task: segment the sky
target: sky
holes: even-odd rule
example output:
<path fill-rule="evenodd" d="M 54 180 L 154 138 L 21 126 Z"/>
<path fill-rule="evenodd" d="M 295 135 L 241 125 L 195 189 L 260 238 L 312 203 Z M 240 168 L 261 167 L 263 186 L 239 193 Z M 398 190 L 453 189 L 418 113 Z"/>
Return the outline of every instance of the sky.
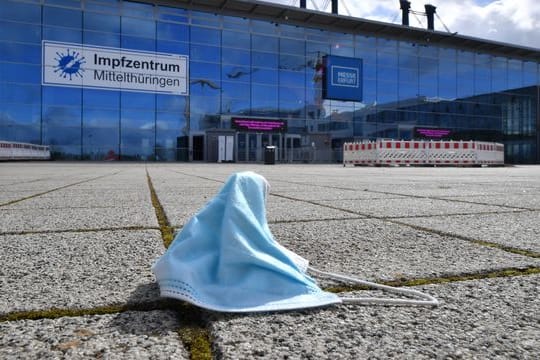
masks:
<path fill-rule="evenodd" d="M 442 21 L 435 17 L 435 30 L 446 32 L 445 26 L 453 33 L 512 44 L 540 49 L 540 1 L 536 0 L 409 0 L 411 4 L 411 10 L 425 12 L 424 4 L 431 4 L 437 7 L 436 12 Z M 397 24 L 401 24 L 401 13 L 399 0 L 339 0 L 339 14 L 348 16 L 347 8 L 352 16 Z M 306 0 L 308 9 L 315 9 L 314 3 L 322 11 L 330 12 L 331 7 L 330 0 Z M 410 26 L 422 28 L 427 28 L 427 19 L 423 16 L 410 14 L 409 19 Z M 264 1 L 294 6 L 299 6 L 299 0 L 266 0 Z M 324 4 L 328 4 L 325 11 L 323 8 Z"/>

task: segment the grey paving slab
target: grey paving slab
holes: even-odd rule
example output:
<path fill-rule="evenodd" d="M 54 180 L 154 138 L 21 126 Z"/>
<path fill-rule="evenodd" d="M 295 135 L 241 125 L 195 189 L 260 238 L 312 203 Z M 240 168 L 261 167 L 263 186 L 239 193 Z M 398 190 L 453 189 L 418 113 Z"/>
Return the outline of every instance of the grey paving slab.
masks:
<path fill-rule="evenodd" d="M 151 205 L 151 201 L 150 192 L 127 191 L 123 192 L 119 191 L 110 191 L 103 193 L 96 191 L 86 192 L 65 190 L 51 193 L 45 195 L 39 196 L 12 204 L 6 206 L 6 208 L 19 209 L 50 209 L 73 208 L 87 208 L 110 207 L 134 207 Z"/>
<path fill-rule="evenodd" d="M 429 286 L 421 289 L 437 297 L 442 304 L 436 308 L 422 308 L 342 305 L 316 310 L 242 316 L 234 315 L 215 315 L 211 330 L 215 343 L 215 350 L 217 358 L 252 359 L 258 358 L 273 359 L 388 359 L 540 359 L 540 303 L 537 298 L 540 281 L 540 275 L 461 282 L 444 285 Z"/>
<path fill-rule="evenodd" d="M 399 219 L 403 222 L 453 234 L 464 236 L 474 239 L 497 243 L 503 245 L 521 249 L 534 251 L 540 254 L 540 212 L 536 211 L 525 211 L 527 212 L 496 214 L 454 216 L 441 218 L 413 218 Z"/>
<path fill-rule="evenodd" d="M 34 191 L 30 191 L 26 190 L 28 191 L 0 191 L 0 206 L 4 206 L 9 203 L 13 201 L 17 201 L 18 200 L 36 195 L 38 192 Z"/>
<path fill-rule="evenodd" d="M 347 190 L 324 187 L 314 187 L 309 190 L 307 190 L 305 186 L 296 190 L 287 189 L 277 190 L 271 189 L 272 194 L 282 195 L 296 199 L 312 201 L 324 201 L 347 200 L 361 200 L 388 199 L 392 198 L 397 199 L 407 198 L 404 196 L 371 192 L 360 190 Z"/>
<path fill-rule="evenodd" d="M 145 231 L 110 231 L 71 233 L 58 233 L 15 235 L 0 235 L 0 247 L 2 251 L 2 264 L 0 277 L 2 290 L 0 294 L 0 313 L 53 308 L 85 308 L 130 302 L 137 302 L 154 299 L 159 295 L 150 269 L 155 259 L 163 253 L 164 249 L 159 231 L 155 230 Z"/>
<path fill-rule="evenodd" d="M 374 280 L 391 280 L 403 278 L 421 278 L 492 271 L 512 267 L 540 266 L 540 260 L 510 253 L 498 249 L 481 246 L 459 239 L 416 230 L 407 226 L 402 226 L 374 219 L 360 219 L 356 220 L 319 221 L 300 223 L 287 223 L 271 224 L 270 228 L 276 241 L 309 260 L 313 267 L 327 271 L 355 275 L 363 279 Z M 317 279 L 322 287 L 332 283 L 324 279 Z"/>
<path fill-rule="evenodd" d="M 176 314 L 171 311 L 150 311 L 148 312 L 127 312 L 111 315 L 103 315 L 76 317 L 64 317 L 56 319 L 26 320 L 0 323 L 0 358 L 5 359 L 112 359 L 189 359 L 189 355 L 180 340 L 177 332 L 181 325 Z"/>
<path fill-rule="evenodd" d="M 436 216 L 458 214 L 469 214 L 489 212 L 508 212 L 513 210 L 509 208 L 492 205 L 485 205 L 459 202 L 455 202 L 450 200 L 444 200 L 420 198 L 396 198 L 392 197 L 387 199 L 347 200 L 323 201 L 318 201 L 318 203 L 356 212 L 367 215 L 382 217 L 431 216 Z"/>
<path fill-rule="evenodd" d="M 57 208 L 46 211 L 40 208 L 34 209 L 9 209 L 5 207 L 0 207 L 0 233 L 13 232 L 24 232 L 47 231 L 121 228 L 128 227 L 157 227 L 158 224 L 154 209 L 151 204 L 144 204 L 144 205 L 125 207 L 78 208 Z"/>

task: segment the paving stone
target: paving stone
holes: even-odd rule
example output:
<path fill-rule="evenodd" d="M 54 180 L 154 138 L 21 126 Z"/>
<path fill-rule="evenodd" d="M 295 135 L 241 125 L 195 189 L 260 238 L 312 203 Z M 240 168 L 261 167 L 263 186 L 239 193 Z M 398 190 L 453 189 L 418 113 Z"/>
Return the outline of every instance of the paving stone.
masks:
<path fill-rule="evenodd" d="M 342 305 L 320 309 L 268 314 L 234 315 L 213 314 L 212 330 L 216 358 L 253 359 L 259 358 L 274 359 L 387 359 L 391 358 L 408 359 L 540 359 L 540 303 L 537 299 L 540 275 L 529 276 L 461 282 L 423 287 L 419 289 L 437 297 L 441 303 L 438 308 Z"/>
<path fill-rule="evenodd" d="M 490 195 L 478 197 L 478 196 L 457 197 L 453 197 L 452 200 L 457 200 L 475 203 L 491 204 L 500 206 L 529 209 L 532 210 L 540 210 L 540 191 L 533 193 L 525 191 L 521 194 L 517 195 Z"/>
<path fill-rule="evenodd" d="M 540 212 L 536 211 L 535 212 L 525 211 L 526 212 L 493 214 L 482 214 L 455 216 L 440 218 L 412 218 L 400 219 L 401 222 L 420 226 L 435 230 L 467 237 L 474 239 L 492 242 L 502 245 L 535 252 L 540 253 Z"/>
<path fill-rule="evenodd" d="M 2 251 L 2 266 L 0 270 L 1 287 L 0 298 L 0 313 L 55 308 L 86 308 L 131 302 L 138 302 L 155 299 L 159 294 L 151 271 L 151 265 L 164 251 L 163 244 L 159 231 L 154 230 L 144 231 L 117 231 L 77 232 L 16 235 L 0 235 L 0 247 Z"/>
<path fill-rule="evenodd" d="M 58 208 L 45 211 L 39 208 L 35 209 L 9 209 L 5 207 L 0 207 L 0 233 L 15 232 L 54 231 L 98 229 L 122 228 L 127 227 L 157 227 L 158 224 L 154 209 L 151 204 L 130 207 L 96 208 L 62 208 L 60 203 Z"/>
<path fill-rule="evenodd" d="M 321 270 L 354 275 L 366 280 L 393 280 L 403 278 L 422 278 L 469 273 L 486 272 L 513 267 L 525 268 L 531 266 L 540 266 L 540 260 L 506 252 L 498 249 L 476 245 L 470 242 L 447 236 L 443 236 L 373 219 L 318 221 L 299 223 L 287 223 L 271 224 L 270 228 L 276 241 L 310 261 L 312 266 Z M 327 286 L 334 283 L 324 279 L 317 279 L 321 286 Z"/>
<path fill-rule="evenodd" d="M 0 323 L 0 358 L 5 359 L 82 359 L 189 359 L 189 355 L 180 340 L 177 332 L 181 325 L 175 312 L 169 311 L 151 311 L 147 312 L 126 312 L 117 314 L 74 317 L 64 317 L 56 319 L 24 320 Z"/>

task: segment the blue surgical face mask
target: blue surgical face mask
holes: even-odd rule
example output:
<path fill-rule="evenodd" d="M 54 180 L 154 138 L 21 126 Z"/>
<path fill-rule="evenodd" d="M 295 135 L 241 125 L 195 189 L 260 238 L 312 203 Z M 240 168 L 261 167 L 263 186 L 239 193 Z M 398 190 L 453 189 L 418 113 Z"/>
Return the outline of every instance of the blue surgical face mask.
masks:
<path fill-rule="evenodd" d="M 324 306 L 344 302 L 397 304 L 436 305 L 436 300 L 429 296 L 415 291 L 391 288 L 340 275 L 321 272 L 310 267 L 307 260 L 285 248 L 275 241 L 267 224 L 265 206 L 269 185 L 263 177 L 252 172 L 240 172 L 232 175 L 217 195 L 184 226 L 164 255 L 157 260 L 152 269 L 160 286 L 161 295 L 186 301 L 207 309 L 226 312 L 252 312 L 286 310 Z M 424 300 L 397 299 L 349 298 L 342 299 L 335 294 L 323 291 L 307 273 L 308 268 L 317 274 L 350 282 L 372 285 L 381 289 L 420 297 Z"/>

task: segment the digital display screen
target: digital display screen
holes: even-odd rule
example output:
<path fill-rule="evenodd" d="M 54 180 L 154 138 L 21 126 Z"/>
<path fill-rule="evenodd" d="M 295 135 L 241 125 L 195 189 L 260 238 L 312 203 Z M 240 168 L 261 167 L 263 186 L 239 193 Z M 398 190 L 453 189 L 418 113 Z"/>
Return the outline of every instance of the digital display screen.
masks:
<path fill-rule="evenodd" d="M 287 122 L 286 120 L 246 118 L 235 117 L 231 119 L 231 124 L 232 128 L 243 131 L 260 132 L 287 132 Z"/>
<path fill-rule="evenodd" d="M 417 138 L 430 139 L 442 139 L 449 138 L 452 132 L 450 129 L 438 128 L 415 128 L 415 137 Z"/>

